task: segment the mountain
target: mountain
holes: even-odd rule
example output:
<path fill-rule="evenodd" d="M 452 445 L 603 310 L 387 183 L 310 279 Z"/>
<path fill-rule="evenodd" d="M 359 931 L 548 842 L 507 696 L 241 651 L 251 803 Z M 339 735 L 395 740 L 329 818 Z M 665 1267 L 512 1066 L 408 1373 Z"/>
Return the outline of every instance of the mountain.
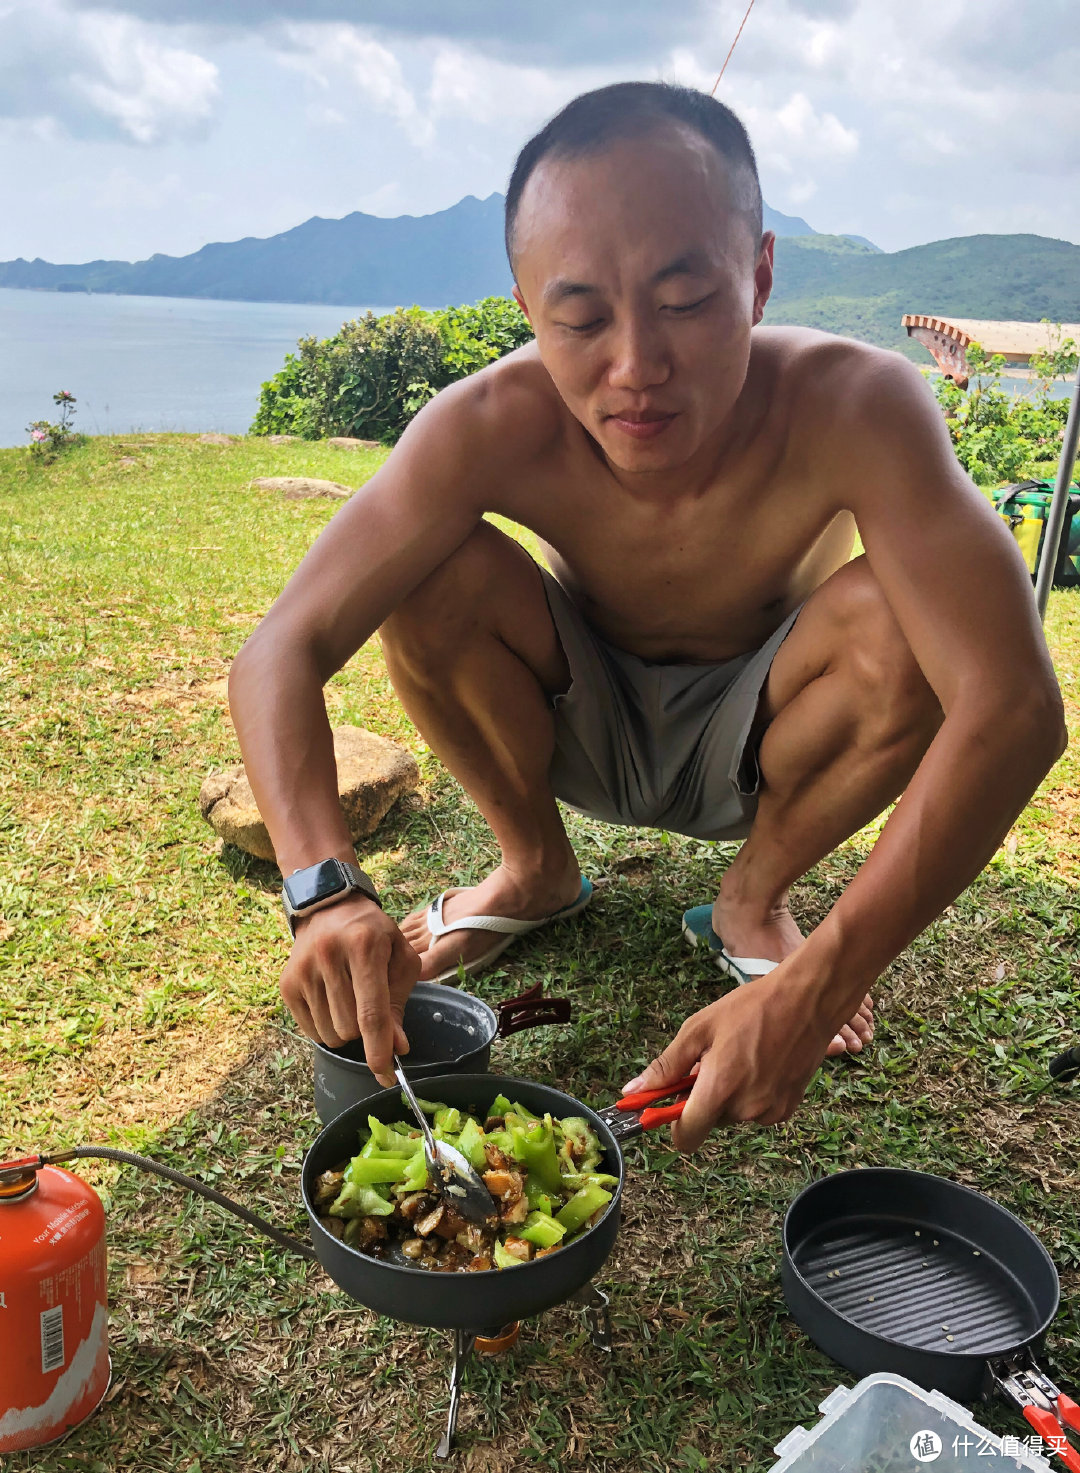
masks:
<path fill-rule="evenodd" d="M 411 303 L 441 306 L 510 291 L 511 279 L 503 248 L 503 196 L 494 193 L 482 201 L 469 195 L 449 209 L 424 216 L 377 217 L 356 212 L 336 221 L 315 217 L 292 229 L 265 239 L 250 237 L 235 242 L 210 244 L 185 257 L 157 254 L 137 263 L 101 260 L 83 264 L 56 265 L 37 259 L 0 263 L 0 286 L 51 290 L 353 305 Z M 765 225 L 780 236 L 816 237 L 806 221 L 765 208 Z"/>
<path fill-rule="evenodd" d="M 355 212 L 341 219 L 313 218 L 277 236 L 211 244 L 186 257 L 155 255 L 141 262 L 97 261 L 73 266 L 21 260 L 0 264 L 0 287 L 343 305 L 413 303 L 435 307 L 508 292 L 511 280 L 502 245 L 502 196 L 493 194 L 483 201 L 469 195 L 449 209 L 424 216 L 377 217 Z M 941 241 L 888 253 L 859 237 L 817 233 L 802 219 L 765 208 L 765 224 L 777 232 L 775 285 L 764 320 L 771 323 L 799 323 L 853 336 L 925 358 L 925 350 L 908 340 L 899 322 L 903 312 L 913 312 L 995 319 L 1080 321 L 1080 246 L 1035 235 L 976 235 Z"/>
<path fill-rule="evenodd" d="M 889 253 L 861 246 L 852 238 L 818 235 L 777 240 L 775 286 L 764 317 L 769 324 L 794 323 L 817 327 L 899 349 L 924 362 L 925 350 L 910 341 L 900 323 L 901 314 L 909 312 L 999 320 L 1039 321 L 1044 318 L 1059 322 L 1080 320 L 1080 245 L 1035 235 L 969 235 Z"/>

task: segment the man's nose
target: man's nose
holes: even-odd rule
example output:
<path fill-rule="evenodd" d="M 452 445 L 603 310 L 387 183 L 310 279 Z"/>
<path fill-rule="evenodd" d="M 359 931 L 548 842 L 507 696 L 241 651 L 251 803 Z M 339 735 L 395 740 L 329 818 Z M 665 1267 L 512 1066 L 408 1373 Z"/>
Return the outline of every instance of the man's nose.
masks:
<path fill-rule="evenodd" d="M 610 384 L 614 388 L 632 392 L 640 392 L 665 382 L 670 373 L 670 364 L 662 333 L 655 327 L 638 319 L 625 321 L 616 331 L 608 374 Z"/>

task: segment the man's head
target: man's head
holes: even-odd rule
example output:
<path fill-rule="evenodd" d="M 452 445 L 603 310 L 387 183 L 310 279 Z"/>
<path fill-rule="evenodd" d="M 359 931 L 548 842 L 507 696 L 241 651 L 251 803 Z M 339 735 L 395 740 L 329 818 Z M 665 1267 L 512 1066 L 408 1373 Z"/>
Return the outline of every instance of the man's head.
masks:
<path fill-rule="evenodd" d="M 752 149 L 743 126 L 727 107 L 702 93 L 663 84 L 627 82 L 577 97 L 525 146 L 517 161 L 506 196 L 506 237 L 518 298 L 533 324 L 543 360 L 566 404 L 616 464 L 628 470 L 668 470 L 688 460 L 730 413 L 746 376 L 751 327 L 761 316 L 771 283 L 771 236 L 762 237 L 760 188 Z"/>

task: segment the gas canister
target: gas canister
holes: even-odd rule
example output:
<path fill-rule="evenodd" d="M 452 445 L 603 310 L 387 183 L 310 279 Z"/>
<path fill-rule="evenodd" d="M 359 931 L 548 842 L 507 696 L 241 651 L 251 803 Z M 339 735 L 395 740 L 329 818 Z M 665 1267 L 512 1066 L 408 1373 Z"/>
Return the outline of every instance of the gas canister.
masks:
<path fill-rule="evenodd" d="M 87 1183 L 65 1170 L 32 1158 L 0 1165 L 0 1454 L 36 1447 L 59 1437 L 91 1413 L 105 1394 L 110 1379 L 106 1283 L 105 1215 L 99 1197 Z"/>

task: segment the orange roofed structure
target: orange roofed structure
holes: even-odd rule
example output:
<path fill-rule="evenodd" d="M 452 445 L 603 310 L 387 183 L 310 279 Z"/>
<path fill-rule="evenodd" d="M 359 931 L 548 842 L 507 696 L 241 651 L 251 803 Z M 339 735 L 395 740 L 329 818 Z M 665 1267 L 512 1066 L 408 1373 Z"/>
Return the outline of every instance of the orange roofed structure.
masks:
<path fill-rule="evenodd" d="M 982 320 L 913 314 L 905 314 L 901 321 L 909 336 L 921 342 L 930 352 L 944 375 L 952 379 L 961 387 L 966 387 L 969 375 L 965 351 L 972 342 L 977 342 L 986 353 L 1003 356 L 1009 367 L 1025 368 L 1034 354 L 1054 349 L 1068 338 L 1080 343 L 1080 324 L 1064 324 Z"/>

